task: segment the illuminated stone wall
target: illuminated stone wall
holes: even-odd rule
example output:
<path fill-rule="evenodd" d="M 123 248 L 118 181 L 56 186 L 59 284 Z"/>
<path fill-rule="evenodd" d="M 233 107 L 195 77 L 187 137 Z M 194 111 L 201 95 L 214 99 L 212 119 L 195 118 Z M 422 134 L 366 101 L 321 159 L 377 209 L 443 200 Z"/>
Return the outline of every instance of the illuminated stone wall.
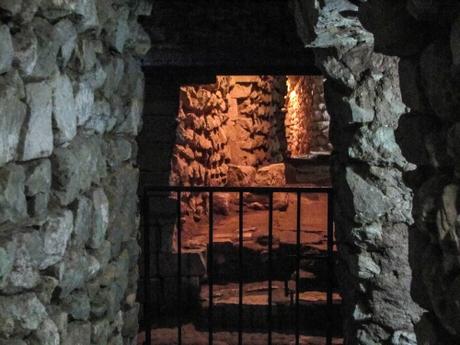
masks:
<path fill-rule="evenodd" d="M 227 184 L 227 173 L 229 164 L 256 168 L 283 160 L 283 153 L 284 114 L 282 110 L 286 86 L 286 78 L 269 76 L 218 76 L 215 84 L 192 86 L 181 86 L 180 91 L 180 103 L 177 121 L 176 142 L 173 152 L 171 167 L 170 183 L 178 185 L 201 185 L 222 186 Z M 187 205 L 186 212 L 199 220 L 207 208 L 207 196 L 183 193 L 183 201 Z"/>
<path fill-rule="evenodd" d="M 306 157 L 312 152 L 331 152 L 331 147 L 329 140 L 329 115 L 326 109 L 324 97 L 323 77 L 319 76 L 289 76 L 287 79 L 287 92 L 285 105 L 286 109 L 285 122 L 285 126 L 287 149 L 286 155 L 289 157 Z"/>
<path fill-rule="evenodd" d="M 286 131 L 287 153 L 288 157 L 297 157 L 307 155 L 310 151 L 311 142 L 310 139 L 310 125 L 312 109 L 312 97 L 313 93 L 312 84 L 309 82 L 311 77 L 297 76 L 289 76 L 287 80 L 286 111 L 285 121 Z"/>
<path fill-rule="evenodd" d="M 330 153 L 332 150 L 332 146 L 329 139 L 330 121 L 330 117 L 326 107 L 324 91 L 324 77 L 320 76 L 316 76 L 314 77 L 310 77 L 313 91 L 312 97 L 312 104 L 310 126 L 310 138 L 311 142 L 310 147 L 310 152 L 325 152 Z"/>

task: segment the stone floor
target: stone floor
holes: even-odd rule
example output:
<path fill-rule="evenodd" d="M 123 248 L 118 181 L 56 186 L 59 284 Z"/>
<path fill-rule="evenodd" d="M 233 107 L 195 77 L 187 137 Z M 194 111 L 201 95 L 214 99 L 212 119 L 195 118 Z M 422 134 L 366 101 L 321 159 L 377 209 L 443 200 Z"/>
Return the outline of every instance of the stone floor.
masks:
<path fill-rule="evenodd" d="M 323 194 L 303 194 L 301 200 L 301 227 L 302 233 L 301 242 L 319 250 L 326 250 L 327 214 L 327 195 Z M 282 243 L 295 244 L 296 234 L 296 194 L 289 193 L 288 208 L 284 211 L 274 210 L 273 215 L 273 233 L 274 243 Z M 257 210 L 245 208 L 244 219 L 244 233 L 243 237 L 245 247 L 263 247 L 258 240 L 268 235 L 268 210 Z M 238 242 L 239 216 L 236 205 L 233 205 L 229 215 L 215 215 L 214 224 L 214 243 L 232 243 L 234 244 Z M 196 248 L 207 244 L 209 240 L 209 226 L 206 219 L 196 223 L 192 220 L 187 220 L 184 226 L 184 233 L 183 246 L 185 249 Z"/>
<path fill-rule="evenodd" d="M 244 324 L 243 343 L 247 345 L 267 345 L 267 334 L 263 333 L 267 326 L 268 282 L 267 255 L 268 211 L 245 208 L 243 240 L 244 244 L 244 283 L 243 314 Z M 213 320 L 216 331 L 214 338 L 215 345 L 237 345 L 238 307 L 238 269 L 239 217 L 237 205 L 233 205 L 230 214 L 226 216 L 215 215 L 214 230 L 214 273 L 216 279 L 213 292 L 214 305 Z M 294 304 L 295 281 L 293 276 L 296 261 L 292 258 L 296 248 L 296 194 L 289 194 L 288 208 L 284 211 L 275 210 L 273 214 L 273 306 L 272 310 L 273 324 L 273 345 L 289 345 L 294 344 L 293 326 L 295 321 Z M 317 263 L 301 263 L 301 280 L 299 301 L 301 316 L 302 333 L 300 345 L 325 345 L 325 339 L 321 335 L 326 334 L 326 289 L 325 260 Z M 327 196 L 322 194 L 302 195 L 301 231 L 301 254 L 325 254 L 327 246 Z M 201 283 L 196 298 L 201 300 L 199 310 L 191 316 L 183 327 L 183 345 L 208 345 L 207 318 L 209 287 L 205 278 Z M 198 223 L 192 221 L 184 223 L 183 252 L 200 250 L 206 258 L 209 225 L 206 220 Z M 176 324 L 173 317 L 173 324 L 166 323 L 152 331 L 153 345 L 170 345 L 177 344 L 177 329 L 170 326 Z M 342 344 L 341 340 L 340 295 L 333 293 L 333 309 L 334 345 Z M 139 337 L 139 344 L 144 343 L 142 333 Z"/>
<path fill-rule="evenodd" d="M 261 282 L 245 283 L 243 286 L 243 303 L 246 305 L 261 305 L 266 306 L 268 302 L 268 282 L 266 281 Z M 225 304 L 238 304 L 238 283 L 230 283 L 223 285 L 214 285 L 213 290 L 214 305 Z M 272 300 L 274 304 L 285 304 L 289 305 L 292 301 L 289 294 L 285 295 L 285 282 L 281 281 L 272 281 Z M 301 291 L 299 295 L 299 300 L 301 304 L 314 303 L 326 303 L 326 292 L 322 291 Z M 209 285 L 203 285 L 201 289 L 201 301 L 208 301 L 209 291 Z M 337 293 L 333 293 L 333 301 L 336 303 L 340 303 L 341 299 L 340 295 Z M 295 288 L 295 282 L 289 280 L 288 285 L 289 291 L 293 292 Z"/>
<path fill-rule="evenodd" d="M 208 345 L 208 333 L 205 331 L 198 330 L 191 324 L 183 325 L 182 332 L 182 345 Z M 178 344 L 177 339 L 177 328 L 163 328 L 152 331 L 152 344 L 159 345 L 174 345 Z M 214 345 L 238 345 L 238 332 L 215 332 L 213 339 Z M 267 333 L 243 333 L 243 345 L 267 345 Z M 272 333 L 272 344 L 277 345 L 295 345 L 295 338 L 293 334 Z M 325 338 L 321 337 L 303 336 L 300 336 L 300 345 L 322 345 L 326 344 Z M 138 345 L 144 344 L 145 340 L 145 333 L 141 333 L 138 337 Z M 333 338 L 333 345 L 342 345 L 343 341 L 339 338 Z"/>
<path fill-rule="evenodd" d="M 268 281 L 248 283 L 243 284 L 243 326 L 245 331 L 262 331 L 268 329 Z M 316 335 L 327 334 L 326 326 L 328 318 L 327 296 L 325 291 L 311 290 L 301 290 L 299 294 L 299 311 L 300 319 L 299 324 L 303 334 Z M 238 326 L 238 311 L 239 295 L 237 283 L 229 283 L 224 285 L 216 285 L 213 289 L 213 323 L 222 330 L 236 330 Z M 295 315 L 295 286 L 288 282 L 287 291 L 284 281 L 272 281 L 272 330 L 282 332 L 293 331 L 296 322 Z M 330 308 L 332 328 L 336 330 L 340 330 L 342 321 L 340 308 L 341 298 L 338 293 L 333 293 L 333 305 Z M 201 289 L 202 308 L 204 317 L 200 325 L 207 328 L 207 316 L 209 301 L 209 287 L 205 284 Z M 339 331 L 334 331 L 334 335 L 341 335 Z"/>

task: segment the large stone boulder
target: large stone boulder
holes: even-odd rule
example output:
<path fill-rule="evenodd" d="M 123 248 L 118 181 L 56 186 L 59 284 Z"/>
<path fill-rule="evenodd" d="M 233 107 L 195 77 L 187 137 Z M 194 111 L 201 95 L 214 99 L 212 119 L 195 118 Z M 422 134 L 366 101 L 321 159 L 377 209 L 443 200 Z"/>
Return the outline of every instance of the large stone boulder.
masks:
<path fill-rule="evenodd" d="M 249 166 L 236 165 L 232 164 L 228 164 L 227 181 L 227 185 L 233 187 L 248 186 L 252 186 L 255 181 L 256 172 L 256 168 Z"/>
<path fill-rule="evenodd" d="M 262 167 L 258 169 L 255 177 L 255 184 L 258 186 L 282 186 L 286 185 L 286 165 L 283 163 L 277 163 Z"/>
<path fill-rule="evenodd" d="M 267 194 L 244 193 L 244 201 L 247 206 L 252 209 L 259 210 L 265 210 L 269 209 L 270 204 L 269 203 L 269 198 Z M 273 210 L 286 211 L 289 205 L 289 193 L 273 193 Z"/>
<path fill-rule="evenodd" d="M 215 193 L 213 196 L 213 207 L 214 213 L 220 214 L 223 215 L 229 215 L 230 211 L 231 203 L 232 199 L 238 198 L 237 197 L 237 195 L 232 195 L 232 193 Z"/>

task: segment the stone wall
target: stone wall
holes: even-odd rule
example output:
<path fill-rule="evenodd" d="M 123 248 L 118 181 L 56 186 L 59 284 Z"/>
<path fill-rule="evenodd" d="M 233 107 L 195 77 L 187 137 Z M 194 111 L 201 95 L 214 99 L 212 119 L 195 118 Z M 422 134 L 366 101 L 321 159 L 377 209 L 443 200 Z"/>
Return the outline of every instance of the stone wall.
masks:
<path fill-rule="evenodd" d="M 312 103 L 312 116 L 310 125 L 311 147 L 311 152 L 315 152 L 330 153 L 332 150 L 332 146 L 330 143 L 329 135 L 330 127 L 330 117 L 326 105 L 324 91 L 324 76 L 318 76 L 316 77 L 311 77 L 311 82 L 313 86 Z"/>
<path fill-rule="evenodd" d="M 375 49 L 383 53 L 400 57 L 398 66 L 403 101 L 410 108 L 400 120 L 396 137 L 407 160 L 417 165 L 417 169 L 404 177 L 415 192 L 413 215 L 416 223 L 411 228 L 409 252 L 413 271 L 412 282 L 412 295 L 415 301 L 426 310 L 416 327 L 418 345 L 451 345 L 460 343 L 460 290 L 459 211 L 458 194 L 459 190 L 460 132 L 459 112 L 460 100 L 460 4 L 456 1 L 409 1 L 371 1 L 361 6 L 359 14 L 361 21 L 375 36 Z"/>
<path fill-rule="evenodd" d="M 138 211 L 136 194 L 138 177 L 135 160 L 137 148 L 134 139 L 140 127 L 143 98 L 143 75 L 136 58 L 148 50 L 149 40 L 137 22 L 137 16 L 150 14 L 149 6 L 141 1 L 112 1 L 0 0 L 0 344 L 48 344 L 115 345 L 130 344 L 137 331 L 137 316 L 139 307 L 136 301 L 138 248 L 137 241 Z"/>
<path fill-rule="evenodd" d="M 314 49 L 318 65 L 327 79 L 325 86 L 325 96 L 328 110 L 331 115 L 331 141 L 334 146 L 332 172 L 336 200 L 335 204 L 336 236 L 339 253 L 339 266 L 337 272 L 342 289 L 345 321 L 344 330 L 346 344 L 393 344 L 417 344 L 413 325 L 419 322 L 423 310 L 411 299 L 412 272 L 409 263 L 409 230 L 414 221 L 412 215 L 412 205 L 413 193 L 404 180 L 405 174 L 415 169 L 415 165 L 408 162 L 402 153 L 395 134 L 401 115 L 409 111 L 401 98 L 398 68 L 399 59 L 374 52 L 374 36 L 364 29 L 358 18 L 358 6 L 347 0 L 327 0 L 322 2 L 302 0 L 293 0 L 292 4 L 300 34 L 306 44 Z M 388 22 L 379 26 L 390 30 L 394 28 L 391 14 Z"/>
<path fill-rule="evenodd" d="M 287 144 L 286 156 L 291 157 L 307 157 L 313 152 L 319 152 L 330 153 L 331 147 L 329 140 L 329 125 L 330 119 L 326 107 L 324 97 L 323 76 L 288 76 L 287 81 L 288 90 L 285 99 L 285 106 L 286 110 L 285 121 L 286 145 Z"/>
<path fill-rule="evenodd" d="M 209 185 L 213 186 L 226 184 L 229 157 L 228 140 L 224 127 L 227 120 L 227 111 L 228 105 L 226 99 L 228 91 L 228 77 L 218 77 L 215 84 L 195 86 L 181 86 L 180 91 L 180 102 L 177 120 L 176 141 L 174 146 L 171 165 L 170 184 L 177 185 Z M 186 203 L 185 213 L 193 215 L 197 221 L 206 213 L 207 205 L 207 195 L 196 193 L 184 193 L 181 200 Z"/>
<path fill-rule="evenodd" d="M 233 76 L 230 80 L 230 86 L 228 102 L 228 115 L 229 120 L 225 129 L 228 134 L 230 159 L 230 164 L 252 166 L 256 168 L 260 166 L 282 161 L 285 147 L 283 140 L 285 130 L 284 123 L 283 103 L 286 92 L 286 78 L 271 76 Z"/>
<path fill-rule="evenodd" d="M 312 119 L 311 115 L 313 106 L 313 86 L 311 83 L 311 77 L 301 76 L 288 76 L 287 81 L 287 94 L 285 98 L 286 104 L 285 103 L 286 111 L 285 122 L 287 151 L 286 153 L 288 157 L 294 157 L 305 156 L 310 153 L 311 142 L 310 123 Z"/>
<path fill-rule="evenodd" d="M 283 160 L 282 138 L 284 134 L 284 114 L 282 110 L 286 84 L 285 78 L 269 76 L 234 76 L 230 77 L 218 76 L 216 84 L 187 86 L 180 87 L 180 103 L 177 121 L 176 141 L 173 151 L 171 167 L 170 183 L 178 185 L 199 185 L 222 186 L 227 185 L 229 164 L 247 166 L 255 168 Z M 207 195 L 183 193 L 183 201 L 186 205 L 186 213 L 193 215 L 197 221 L 207 212 Z"/>

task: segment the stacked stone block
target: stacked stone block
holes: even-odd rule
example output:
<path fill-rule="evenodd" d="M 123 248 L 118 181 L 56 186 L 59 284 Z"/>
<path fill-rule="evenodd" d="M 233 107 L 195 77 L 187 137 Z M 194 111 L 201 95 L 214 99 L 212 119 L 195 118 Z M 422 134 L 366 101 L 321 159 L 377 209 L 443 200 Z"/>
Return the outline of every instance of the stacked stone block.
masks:
<path fill-rule="evenodd" d="M 227 129 L 229 140 L 230 160 L 232 164 L 252 166 L 254 167 L 282 161 L 282 132 L 284 132 L 284 124 L 283 99 L 286 92 L 286 78 L 271 76 L 245 76 L 241 77 L 233 76 L 230 80 L 228 123 Z"/>
<path fill-rule="evenodd" d="M 84 344 L 130 344 L 137 331 L 137 312 L 140 306 L 136 303 L 138 246 L 137 241 L 138 211 L 136 191 L 139 171 L 135 168 L 136 146 L 134 139 L 140 127 L 143 98 L 143 76 L 137 58 L 148 50 L 149 40 L 137 22 L 138 15 L 149 15 L 149 5 L 141 1 L 112 1 L 0 0 L 0 344 Z"/>
<path fill-rule="evenodd" d="M 180 88 L 180 103 L 177 121 L 176 141 L 173 151 L 171 167 L 170 183 L 180 185 L 225 185 L 229 159 L 227 143 L 228 141 L 227 134 L 224 129 L 224 124 L 228 119 L 226 115 L 227 107 L 226 97 L 228 81 L 226 77 L 220 77 L 216 84 L 193 86 L 184 86 Z M 197 219 L 206 213 L 207 203 L 207 195 L 187 193 L 183 195 L 183 200 L 188 207 L 186 213 L 193 214 Z"/>
<path fill-rule="evenodd" d="M 326 108 L 324 97 L 323 76 L 288 76 L 287 81 L 288 88 L 285 100 L 285 106 L 286 110 L 285 121 L 286 142 L 287 146 L 286 155 L 289 157 L 307 157 L 313 152 L 322 152 L 329 153 L 332 147 L 329 141 L 329 128 L 330 118 Z"/>
<path fill-rule="evenodd" d="M 289 76 L 287 82 L 288 88 L 286 98 L 286 115 L 285 120 L 286 132 L 287 154 L 290 157 L 294 157 L 305 156 L 309 154 L 311 149 L 311 132 L 310 130 L 312 118 L 313 104 L 313 86 L 311 82 L 314 78 L 306 76 Z"/>
<path fill-rule="evenodd" d="M 184 86 L 180 88 L 180 103 L 177 121 L 176 141 L 173 152 L 170 181 L 172 184 L 185 185 L 209 185 L 213 186 L 226 185 L 228 181 L 228 163 L 256 167 L 282 161 L 282 144 L 280 138 L 284 132 L 284 113 L 282 109 L 286 85 L 286 78 L 269 76 L 234 76 L 230 77 L 218 76 L 216 84 L 193 86 Z M 184 194 L 182 201 L 186 204 L 185 213 L 194 216 L 197 221 L 207 212 L 207 194 Z"/>
<path fill-rule="evenodd" d="M 312 107 L 310 127 L 311 144 L 310 149 L 311 152 L 325 152 L 327 153 L 332 151 L 332 146 L 329 139 L 330 123 L 330 117 L 326 107 L 324 91 L 324 78 L 321 76 L 313 76 L 308 78 L 310 78 L 312 86 Z"/>

